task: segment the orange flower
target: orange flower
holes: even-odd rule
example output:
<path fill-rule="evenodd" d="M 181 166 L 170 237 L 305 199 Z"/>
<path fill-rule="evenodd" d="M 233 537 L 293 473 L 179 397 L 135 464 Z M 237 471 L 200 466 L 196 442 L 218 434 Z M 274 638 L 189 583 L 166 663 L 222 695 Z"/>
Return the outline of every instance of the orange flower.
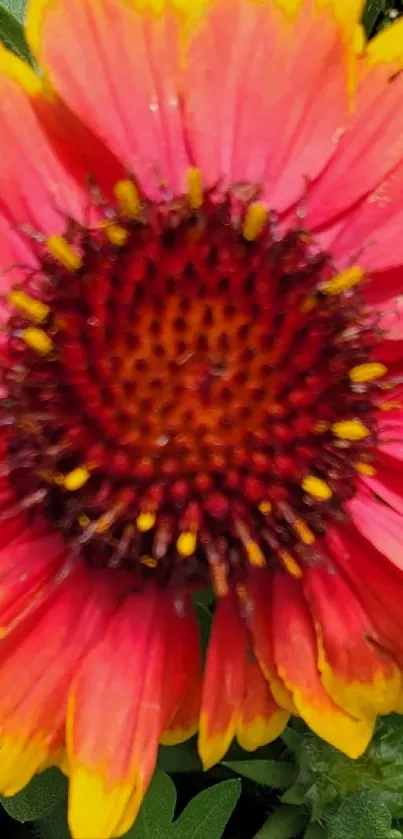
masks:
<path fill-rule="evenodd" d="M 0 255 L 2 262 L 0 548 L 0 791 L 11 796 L 47 765 L 59 764 L 70 777 L 69 820 L 74 839 L 120 836 L 133 822 L 155 766 L 158 743 L 180 743 L 199 729 L 199 752 L 206 768 L 221 759 L 234 736 L 246 750 L 268 743 L 282 731 L 290 712 L 300 714 L 316 733 L 355 758 L 370 741 L 377 715 L 402 708 L 403 624 L 403 461 L 402 310 L 403 67 L 402 24 L 398 23 L 366 45 L 360 27 L 361 0 L 30 0 L 26 34 L 44 75 L 40 77 L 2 47 L 0 54 Z M 216 595 L 214 619 L 203 675 L 192 593 L 211 584 Z"/>

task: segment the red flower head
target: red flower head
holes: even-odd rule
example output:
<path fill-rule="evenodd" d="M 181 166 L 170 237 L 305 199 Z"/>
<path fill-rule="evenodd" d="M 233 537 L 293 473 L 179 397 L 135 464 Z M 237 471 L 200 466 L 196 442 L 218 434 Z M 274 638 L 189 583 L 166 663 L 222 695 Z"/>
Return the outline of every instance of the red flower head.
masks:
<path fill-rule="evenodd" d="M 221 759 L 234 736 L 248 750 L 268 742 L 281 732 L 290 712 L 299 714 L 317 734 L 355 758 L 371 739 L 376 716 L 402 707 L 403 625 L 403 400 L 402 370 L 403 208 L 403 25 L 398 23 L 366 45 L 359 24 L 361 0 L 30 0 L 27 30 L 43 79 L 2 48 L 0 55 L 0 250 L 2 269 L 0 656 L 1 792 L 12 795 L 47 764 L 59 763 L 70 777 L 70 826 L 76 839 L 122 835 L 133 822 L 155 765 L 158 743 L 178 743 L 199 730 L 199 752 L 206 768 Z M 211 584 L 217 598 L 203 677 L 192 594 Z"/>

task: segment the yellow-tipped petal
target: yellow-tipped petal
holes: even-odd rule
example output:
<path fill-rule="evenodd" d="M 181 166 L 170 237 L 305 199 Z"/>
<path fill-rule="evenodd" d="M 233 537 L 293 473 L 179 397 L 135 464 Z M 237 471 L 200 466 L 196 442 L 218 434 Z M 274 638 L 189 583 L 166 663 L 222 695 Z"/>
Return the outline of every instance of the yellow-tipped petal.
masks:
<path fill-rule="evenodd" d="M 283 709 L 279 708 L 269 719 L 262 716 L 257 717 L 246 725 L 242 719 L 238 724 L 236 735 L 238 742 L 242 749 L 253 752 L 258 748 L 272 742 L 281 735 L 289 720 L 289 713 Z"/>
<path fill-rule="evenodd" d="M 141 805 L 143 793 L 141 785 L 126 781 L 115 785 L 111 789 L 106 788 L 101 772 L 79 767 L 73 771 L 70 782 L 69 807 L 68 819 L 72 836 L 81 839 L 109 839 L 113 837 L 120 837 L 130 829 Z"/>
<path fill-rule="evenodd" d="M 236 730 L 239 717 L 239 713 L 234 713 L 228 725 L 221 732 L 209 733 L 209 722 L 207 714 L 202 711 L 199 724 L 198 749 L 199 754 L 204 770 L 206 771 L 222 760 L 228 749 L 235 735 Z"/>
<path fill-rule="evenodd" d="M 17 82 L 30 96 L 37 96 L 43 94 L 43 89 L 41 79 L 32 69 L 28 64 L 13 53 L 0 44 L 0 73 Z"/>
<path fill-rule="evenodd" d="M 392 64 L 396 62 L 400 65 L 403 65 L 403 19 L 400 19 L 391 26 L 383 30 L 370 41 L 367 46 L 366 53 L 370 64 Z"/>
<path fill-rule="evenodd" d="M 48 754 L 48 748 L 45 736 L 38 735 L 27 741 L 8 736 L 3 736 L 1 742 L 0 781 L 0 794 L 6 796 L 14 796 L 23 789 L 40 769 Z"/>

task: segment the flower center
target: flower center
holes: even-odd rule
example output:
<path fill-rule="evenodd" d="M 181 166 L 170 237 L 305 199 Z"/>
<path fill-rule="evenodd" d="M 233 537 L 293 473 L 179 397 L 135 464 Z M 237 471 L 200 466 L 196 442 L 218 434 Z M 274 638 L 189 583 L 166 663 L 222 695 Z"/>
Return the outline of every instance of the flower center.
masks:
<path fill-rule="evenodd" d="M 260 204 L 238 201 L 229 194 L 220 201 L 206 198 L 196 210 L 183 201 L 152 206 L 145 202 L 136 210 L 87 230 L 72 226 L 66 238 L 54 237 L 41 246 L 41 269 L 12 291 L 4 378 L 3 427 L 8 469 L 20 509 L 40 510 L 65 536 L 72 550 L 79 550 L 92 565 L 129 569 L 135 586 L 151 576 L 163 584 L 204 585 L 210 578 L 219 594 L 225 593 L 229 580 L 242 581 L 247 567 L 279 562 L 298 577 L 302 563 L 312 559 L 315 540 L 331 517 L 340 516 L 343 503 L 354 495 L 357 470 L 368 470 L 374 438 L 374 381 L 384 370 L 371 357 L 377 342 L 376 330 L 365 327 L 356 267 L 337 276 L 328 254 L 316 250 L 306 232 L 296 229 L 281 238 Z"/>

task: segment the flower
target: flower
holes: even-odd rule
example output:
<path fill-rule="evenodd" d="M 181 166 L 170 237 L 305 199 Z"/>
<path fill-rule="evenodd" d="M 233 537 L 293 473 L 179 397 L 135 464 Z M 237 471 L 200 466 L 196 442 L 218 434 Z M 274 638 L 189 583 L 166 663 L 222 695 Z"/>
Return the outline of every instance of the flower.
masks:
<path fill-rule="evenodd" d="M 402 709 L 403 624 L 402 341 L 402 290 L 403 80 L 402 23 L 395 24 L 366 45 L 359 23 L 362 2 L 354 0 L 30 0 L 26 34 L 44 76 L 39 76 L 3 48 L 0 53 L 0 250 L 2 270 L 0 649 L 1 792 L 12 796 L 46 765 L 58 764 L 70 777 L 69 822 L 75 839 L 122 835 L 132 824 L 153 771 L 159 743 L 178 743 L 199 730 L 199 750 L 205 768 L 220 760 L 234 737 L 250 751 L 278 736 L 291 713 L 299 714 L 317 734 L 353 758 L 364 753 L 378 715 Z M 216 596 L 213 625 L 203 672 L 192 594 L 210 584 Z"/>

